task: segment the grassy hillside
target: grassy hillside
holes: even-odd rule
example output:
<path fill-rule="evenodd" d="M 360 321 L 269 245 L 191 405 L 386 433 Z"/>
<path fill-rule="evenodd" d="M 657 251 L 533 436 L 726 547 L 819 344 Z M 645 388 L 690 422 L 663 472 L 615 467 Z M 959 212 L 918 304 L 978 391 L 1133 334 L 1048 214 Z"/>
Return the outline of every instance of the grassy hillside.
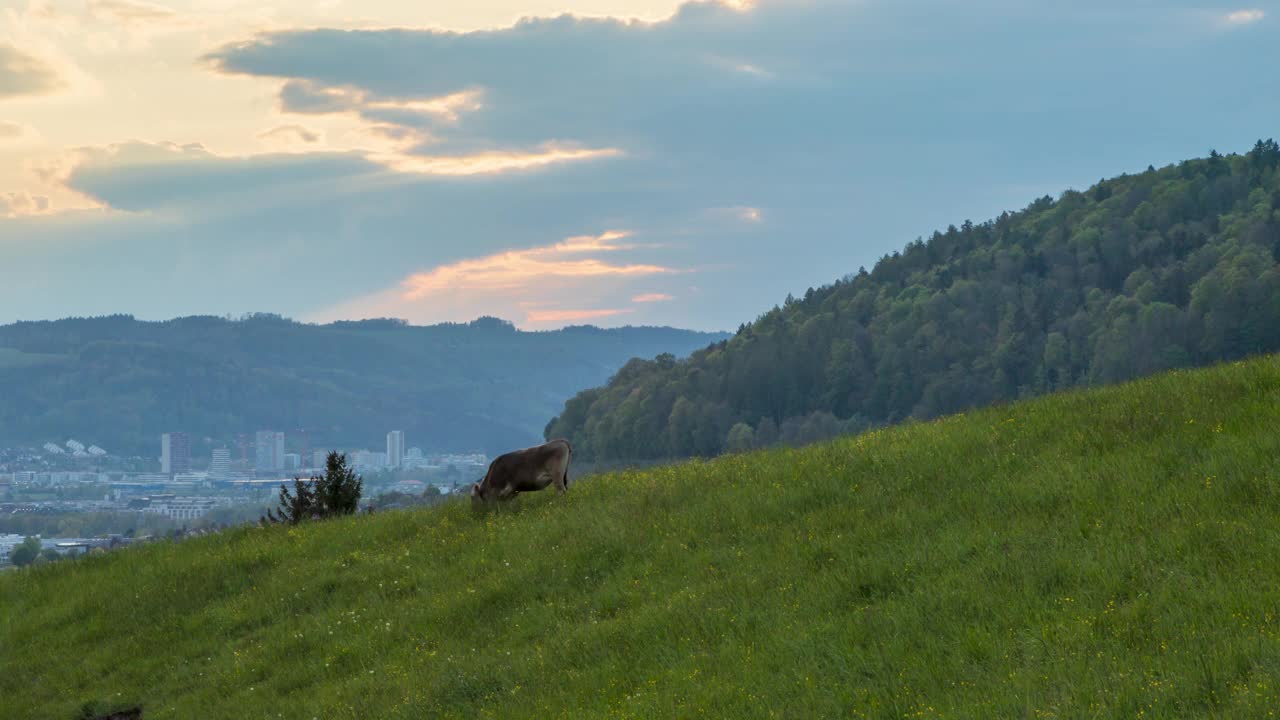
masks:
<path fill-rule="evenodd" d="M 144 704 L 147 718 L 696 717 L 1263 717 L 1280 707 L 1280 361 L 1267 358 L 1199 371 L 1181 371 L 1103 390 L 1069 393 L 795 450 L 777 450 L 602 477 L 576 485 L 564 499 L 531 495 L 510 512 L 475 517 L 465 505 L 350 519 L 292 529 L 246 529 L 216 537 L 132 550 L 0 576 L 0 694 L 8 717 L 67 719 L 87 700 Z"/>

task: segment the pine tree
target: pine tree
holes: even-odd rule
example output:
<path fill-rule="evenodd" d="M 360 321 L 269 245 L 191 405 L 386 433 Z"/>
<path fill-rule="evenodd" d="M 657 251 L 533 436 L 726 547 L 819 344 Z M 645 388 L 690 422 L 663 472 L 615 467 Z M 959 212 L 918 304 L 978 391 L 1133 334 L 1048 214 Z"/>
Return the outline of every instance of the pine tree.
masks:
<path fill-rule="evenodd" d="M 297 524 L 305 519 L 311 519 L 316 516 L 316 506 L 315 493 L 309 484 L 316 479 L 305 481 L 299 478 L 294 478 L 294 493 L 290 493 L 286 485 L 282 483 L 280 489 L 279 506 L 276 513 L 269 509 L 266 516 L 263 520 L 263 524 L 274 523 Z"/>
<path fill-rule="evenodd" d="M 362 478 L 356 475 L 353 469 L 348 467 L 346 455 L 331 451 L 326 460 L 326 471 L 323 477 L 315 478 L 315 496 L 323 517 L 345 514 L 352 514 L 357 511 L 363 485 Z"/>
<path fill-rule="evenodd" d="M 279 506 L 274 513 L 270 508 L 261 522 L 297 524 L 303 520 L 320 519 L 346 514 L 354 514 L 357 510 L 364 482 L 347 464 L 347 455 L 331 451 L 326 460 L 326 470 L 324 476 L 316 476 L 304 481 L 299 478 L 294 478 L 294 489 L 291 494 L 286 485 L 281 484 Z"/>

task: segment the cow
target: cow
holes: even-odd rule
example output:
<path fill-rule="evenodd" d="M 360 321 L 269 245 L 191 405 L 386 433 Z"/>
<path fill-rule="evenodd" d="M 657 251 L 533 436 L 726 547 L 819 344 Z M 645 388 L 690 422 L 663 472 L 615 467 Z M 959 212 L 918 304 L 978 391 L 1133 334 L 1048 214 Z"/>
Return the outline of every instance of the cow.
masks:
<path fill-rule="evenodd" d="M 573 451 L 568 440 L 556 439 L 541 445 L 506 453 L 496 458 L 490 465 L 485 477 L 471 487 L 472 506 L 510 499 L 522 492 L 540 491 L 553 483 L 560 494 L 565 493 L 569 482 L 568 469 Z"/>

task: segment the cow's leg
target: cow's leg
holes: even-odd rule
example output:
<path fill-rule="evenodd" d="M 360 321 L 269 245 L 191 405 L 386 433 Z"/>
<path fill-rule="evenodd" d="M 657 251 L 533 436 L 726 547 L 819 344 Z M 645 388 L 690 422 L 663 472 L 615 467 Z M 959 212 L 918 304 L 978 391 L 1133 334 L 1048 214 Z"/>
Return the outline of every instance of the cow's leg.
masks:
<path fill-rule="evenodd" d="M 567 472 L 567 468 L 560 474 L 560 476 L 556 483 L 557 489 L 559 494 L 564 494 L 567 490 L 569 482 L 569 477 Z"/>

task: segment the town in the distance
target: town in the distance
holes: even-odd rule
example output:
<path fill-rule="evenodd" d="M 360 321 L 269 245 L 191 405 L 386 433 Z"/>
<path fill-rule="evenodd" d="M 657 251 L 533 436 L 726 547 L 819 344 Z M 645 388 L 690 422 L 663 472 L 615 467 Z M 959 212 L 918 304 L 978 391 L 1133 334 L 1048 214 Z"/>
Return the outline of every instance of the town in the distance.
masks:
<path fill-rule="evenodd" d="M 270 429 L 223 439 L 201 438 L 196 448 L 190 433 L 174 431 L 159 435 L 155 457 L 126 457 L 74 438 L 33 447 L 0 448 L 0 569 L 14 568 L 10 555 L 31 537 L 39 537 L 41 556 L 46 561 L 97 550 L 104 550 L 152 538 L 208 532 L 228 525 L 253 521 L 274 501 L 282 484 L 324 473 L 327 455 L 336 449 L 364 479 L 368 507 L 391 507 L 435 501 L 465 489 L 484 473 L 489 459 L 482 453 L 427 453 L 417 447 L 407 447 L 404 431 L 388 431 L 384 449 L 313 447 L 306 429 L 287 432 Z"/>

